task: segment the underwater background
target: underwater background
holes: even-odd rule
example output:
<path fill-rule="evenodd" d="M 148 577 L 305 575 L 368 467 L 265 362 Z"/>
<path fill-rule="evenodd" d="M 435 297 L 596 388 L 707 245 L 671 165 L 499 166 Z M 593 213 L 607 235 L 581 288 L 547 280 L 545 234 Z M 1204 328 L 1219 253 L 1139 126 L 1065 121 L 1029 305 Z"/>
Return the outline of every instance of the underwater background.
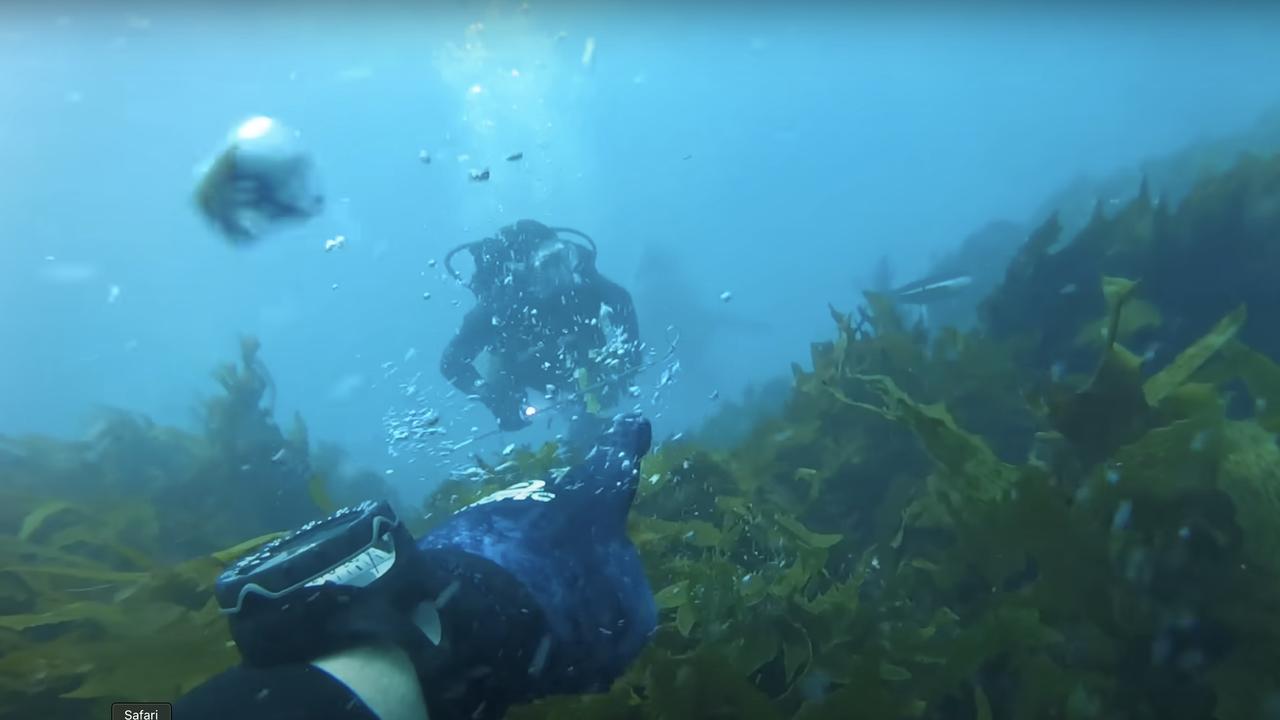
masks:
<path fill-rule="evenodd" d="M 634 294 L 645 340 L 674 359 L 643 376 L 640 404 L 662 442 L 648 459 L 631 529 L 659 598 L 663 623 L 646 655 L 605 695 L 544 701 L 509 713 L 518 718 L 1280 718 L 1280 328 L 1280 15 L 1259 5 L 892 6 L 530 3 L 419 4 L 7 3 L 0 13 L 0 565 L 0 717 L 89 717 L 116 699 L 170 698 L 237 660 L 209 590 L 218 569 L 267 537 L 364 497 L 391 496 L 418 532 L 483 493 L 556 466 L 555 423 L 450 449 L 493 427 L 488 415 L 447 392 L 438 359 L 472 299 L 438 264 L 450 249 L 524 217 L 582 229 L 600 244 L 600 269 Z M 227 245 L 193 211 L 194 174 L 233 125 L 256 113 L 286 118 L 314 154 L 330 200 L 325 216 L 246 248 Z M 933 272 L 971 276 L 966 292 L 921 309 L 895 301 L 891 288 Z M 429 410 L 448 431 L 416 443 L 398 433 Z"/>

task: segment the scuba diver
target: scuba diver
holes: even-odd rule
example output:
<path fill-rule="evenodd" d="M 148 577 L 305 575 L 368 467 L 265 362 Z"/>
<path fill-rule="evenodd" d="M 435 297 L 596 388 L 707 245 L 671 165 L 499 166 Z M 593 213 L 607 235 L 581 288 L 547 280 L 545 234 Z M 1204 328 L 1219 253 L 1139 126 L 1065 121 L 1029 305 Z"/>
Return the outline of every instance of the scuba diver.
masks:
<path fill-rule="evenodd" d="M 530 423 L 539 410 L 528 401 L 528 388 L 535 388 L 556 406 L 568 404 L 571 408 L 570 441 L 593 437 L 600 427 L 594 413 L 615 404 L 632 376 L 641 368 L 642 353 L 637 316 L 631 296 L 624 288 L 600 274 L 596 267 L 597 248 L 589 236 L 573 229 L 549 227 L 533 220 L 522 220 L 500 229 L 495 236 L 454 248 L 445 259 L 446 270 L 475 293 L 476 303 L 443 353 L 440 372 L 460 391 L 481 401 L 496 417 L 501 431 L 516 431 Z M 454 255 L 469 249 L 475 268 L 468 281 L 451 265 Z M 483 376 L 473 363 L 487 350 L 488 370 Z M 564 235 L 580 237 L 586 244 L 567 239 Z"/>
<path fill-rule="evenodd" d="M 244 662 L 203 683 L 175 702 L 173 717 L 185 720 L 224 718 L 303 720 L 483 720 L 500 718 L 511 705 L 550 695 L 605 691 L 641 651 L 656 628 L 656 604 L 637 553 L 626 534 L 626 519 L 637 488 L 640 462 L 652 444 L 650 423 L 636 415 L 616 416 L 586 458 L 572 468 L 511 486 L 457 511 L 442 525 L 415 542 L 385 502 L 370 502 L 338 512 L 271 543 L 227 569 L 215 583 L 215 594 Z"/>

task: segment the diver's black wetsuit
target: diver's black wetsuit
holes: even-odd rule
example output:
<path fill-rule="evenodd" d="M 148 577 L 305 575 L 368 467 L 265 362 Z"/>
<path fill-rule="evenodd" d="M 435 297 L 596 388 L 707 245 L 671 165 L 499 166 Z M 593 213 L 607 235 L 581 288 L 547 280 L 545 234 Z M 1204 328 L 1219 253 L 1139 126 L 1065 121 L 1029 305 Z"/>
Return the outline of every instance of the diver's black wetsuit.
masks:
<path fill-rule="evenodd" d="M 530 287 L 538 281 L 538 269 L 529 267 L 528 257 L 540 243 L 557 241 L 555 230 L 527 219 L 501 230 L 497 238 L 486 239 L 476 251 L 477 272 L 470 284 L 477 296 L 477 305 L 466 315 L 459 330 L 444 351 L 440 371 L 462 393 L 478 395 L 506 431 L 518 429 L 525 424 L 526 389 L 532 387 L 541 392 L 551 385 L 558 394 L 578 392 L 581 383 L 594 385 L 606 380 L 617 380 L 600 387 L 594 398 L 605 408 L 615 403 L 626 380 L 641 364 L 638 318 L 629 292 L 596 271 L 593 252 L 575 266 L 573 282 L 550 293 L 539 293 Z M 472 362 L 486 349 L 494 366 L 484 379 Z"/>

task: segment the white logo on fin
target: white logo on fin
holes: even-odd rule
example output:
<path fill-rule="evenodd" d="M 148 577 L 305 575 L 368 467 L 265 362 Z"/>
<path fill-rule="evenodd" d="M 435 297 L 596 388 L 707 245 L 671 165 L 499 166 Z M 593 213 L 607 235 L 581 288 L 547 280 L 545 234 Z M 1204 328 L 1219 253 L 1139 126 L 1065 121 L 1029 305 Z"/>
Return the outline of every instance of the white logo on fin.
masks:
<path fill-rule="evenodd" d="M 535 480 L 518 483 L 481 499 L 463 509 L 465 509 L 503 500 L 533 500 L 537 502 L 549 502 L 555 498 L 555 493 L 543 489 L 547 486 L 544 480 Z"/>

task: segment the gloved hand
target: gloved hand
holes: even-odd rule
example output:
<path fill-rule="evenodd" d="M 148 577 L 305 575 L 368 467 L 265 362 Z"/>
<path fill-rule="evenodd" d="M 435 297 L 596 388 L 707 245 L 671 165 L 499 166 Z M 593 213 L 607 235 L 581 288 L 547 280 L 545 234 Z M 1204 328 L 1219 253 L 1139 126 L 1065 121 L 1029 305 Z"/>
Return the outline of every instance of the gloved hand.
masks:
<path fill-rule="evenodd" d="M 525 414 L 525 409 L 528 405 L 527 394 L 523 391 L 503 382 L 491 381 L 486 382 L 480 391 L 480 398 L 483 403 L 498 420 L 500 431 L 511 432 L 521 430 L 530 423 Z"/>
<path fill-rule="evenodd" d="M 499 425 L 499 429 L 505 432 L 513 432 L 521 430 L 531 423 L 524 413 L 525 402 L 523 400 L 519 407 L 514 411 L 509 411 L 498 415 Z"/>

